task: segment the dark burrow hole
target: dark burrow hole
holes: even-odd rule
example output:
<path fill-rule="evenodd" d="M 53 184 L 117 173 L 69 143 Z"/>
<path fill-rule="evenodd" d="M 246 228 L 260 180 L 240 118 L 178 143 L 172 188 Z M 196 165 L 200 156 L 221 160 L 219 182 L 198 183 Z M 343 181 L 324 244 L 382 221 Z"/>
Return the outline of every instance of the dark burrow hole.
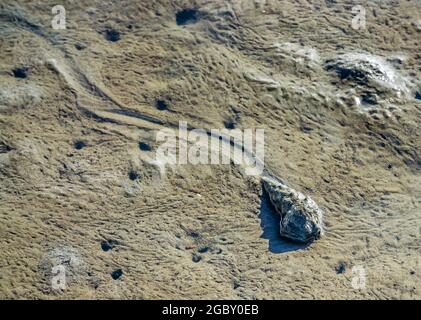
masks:
<path fill-rule="evenodd" d="M 0 143 L 0 153 L 7 153 L 13 150 L 13 148 L 9 146 L 8 145 L 1 142 Z"/>
<path fill-rule="evenodd" d="M 199 253 L 204 253 L 208 252 L 210 248 L 208 247 L 200 247 L 198 250 Z"/>
<path fill-rule="evenodd" d="M 309 132 L 313 131 L 313 127 L 312 129 L 311 127 L 307 125 L 302 123 L 300 126 L 300 130 L 305 133 L 311 133 Z"/>
<path fill-rule="evenodd" d="M 200 238 L 200 233 L 195 231 L 189 231 L 188 234 L 190 237 L 195 238 Z"/>
<path fill-rule="evenodd" d="M 335 268 L 336 273 L 339 274 L 343 274 L 345 272 L 346 268 L 345 263 L 343 262 L 339 262 L 337 266 Z"/>
<path fill-rule="evenodd" d="M 86 47 L 85 45 L 80 43 L 77 43 L 74 45 L 76 49 L 80 51 L 81 50 L 85 49 Z"/>
<path fill-rule="evenodd" d="M 105 36 L 106 40 L 113 42 L 116 42 L 120 40 L 121 36 L 120 37 L 120 32 L 114 29 L 107 29 L 105 32 Z"/>
<path fill-rule="evenodd" d="M 158 99 L 157 101 L 156 99 L 155 105 L 158 110 L 167 110 L 168 108 L 168 103 L 164 100 Z"/>
<path fill-rule="evenodd" d="M 339 67 L 339 68 L 336 69 L 337 74 L 341 80 L 344 80 L 353 79 L 357 81 L 362 83 L 366 83 L 366 75 L 362 72 L 358 70 L 353 70 Z"/>
<path fill-rule="evenodd" d="M 192 259 L 193 262 L 198 263 L 200 260 L 201 262 L 202 257 L 199 255 L 193 254 Z"/>
<path fill-rule="evenodd" d="M 78 150 L 79 150 L 85 147 L 86 145 L 86 143 L 84 141 L 78 140 L 74 142 L 74 148 Z"/>
<path fill-rule="evenodd" d="M 101 246 L 102 250 L 106 252 L 115 248 L 116 245 L 118 245 L 118 241 L 111 239 L 107 239 L 109 240 L 102 240 L 101 242 Z"/>
<path fill-rule="evenodd" d="M 419 92 L 418 90 L 415 94 L 415 99 L 420 100 L 421 100 L 421 89 Z"/>
<path fill-rule="evenodd" d="M 343 80 L 348 78 L 352 76 L 353 72 L 352 74 L 351 70 L 345 69 L 338 69 L 337 72 L 338 76 Z"/>
<path fill-rule="evenodd" d="M 117 269 L 111 272 L 111 276 L 114 280 L 118 280 L 123 274 L 123 270 L 119 268 L 120 269 Z"/>
<path fill-rule="evenodd" d="M 12 70 L 14 77 L 19 78 L 23 78 L 21 79 L 27 78 L 27 76 L 28 68 L 23 67 L 21 68 L 16 68 Z"/>
<path fill-rule="evenodd" d="M 139 179 L 140 176 L 139 175 L 136 171 L 132 170 L 130 170 L 128 174 L 130 180 L 134 181 L 135 180 Z"/>
<path fill-rule="evenodd" d="M 176 12 L 176 21 L 177 25 L 182 25 L 191 24 L 197 22 L 199 17 L 199 11 L 195 9 L 189 8 Z"/>
<path fill-rule="evenodd" d="M 140 150 L 145 151 L 151 151 L 152 149 L 150 145 L 144 142 L 139 142 L 139 146 L 138 144 Z"/>
<path fill-rule="evenodd" d="M 235 129 L 236 125 L 234 121 L 225 121 L 224 124 L 225 128 L 230 130 Z"/>
<path fill-rule="evenodd" d="M 240 284 L 238 280 L 234 280 L 233 283 L 233 288 L 234 290 L 240 287 Z"/>
<path fill-rule="evenodd" d="M 370 94 L 364 94 L 363 96 L 362 94 L 361 100 L 363 104 L 374 105 L 378 104 L 377 103 L 377 102 L 374 96 Z"/>

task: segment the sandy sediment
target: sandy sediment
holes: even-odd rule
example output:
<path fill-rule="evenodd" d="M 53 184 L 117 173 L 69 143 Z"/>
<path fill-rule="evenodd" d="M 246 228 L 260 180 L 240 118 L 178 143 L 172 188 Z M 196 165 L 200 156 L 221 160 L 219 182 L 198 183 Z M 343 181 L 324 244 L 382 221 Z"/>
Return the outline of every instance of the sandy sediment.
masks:
<path fill-rule="evenodd" d="M 416 1 L 365 1 L 366 27 L 358 30 L 352 28 L 353 8 L 346 1 L 263 1 L 261 5 L 240 7 L 234 2 L 200 1 L 88 1 L 66 2 L 66 30 L 53 30 L 51 24 L 53 2 L 4 1 L 0 5 L 0 297 L 8 299 L 132 298 L 329 299 L 419 299 L 421 278 L 420 129 L 420 4 Z M 233 164 L 226 165 L 184 164 L 165 167 L 165 179 L 161 174 L 162 163 L 151 161 L 160 145 L 155 136 L 164 127 L 178 133 L 180 120 L 187 122 L 189 130 L 200 127 L 207 134 L 213 129 L 265 129 L 264 174 L 277 176 L 290 187 L 312 198 L 324 212 L 325 235 L 308 245 L 289 242 L 279 236 L 279 215 L 275 212 L 258 176 L 246 175 L 243 167 Z M 54 289 L 51 284 L 56 265 L 65 266 L 66 289 Z M 361 270 L 365 272 L 365 288 L 354 286 Z M 176 14 L 187 7 L 195 9 L 186 16 Z M 354 57 L 376 57 L 367 62 Z"/>

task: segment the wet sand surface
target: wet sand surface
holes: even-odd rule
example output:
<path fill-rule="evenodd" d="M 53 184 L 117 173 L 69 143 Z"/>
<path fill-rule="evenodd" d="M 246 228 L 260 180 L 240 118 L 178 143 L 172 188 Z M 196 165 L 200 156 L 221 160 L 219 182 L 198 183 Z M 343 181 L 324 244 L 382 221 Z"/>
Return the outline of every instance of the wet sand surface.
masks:
<path fill-rule="evenodd" d="M 108 298 L 137 299 L 421 299 L 421 181 L 420 177 L 421 63 L 421 5 L 419 1 L 250 1 L 245 4 L 238 1 L 65 1 L 66 30 L 54 30 L 51 26 L 53 1 L 1 1 L 0 10 L 0 297 L 8 299 L 104 299 Z M 190 129 L 265 129 L 265 170 L 311 198 L 324 210 L 325 236 L 307 246 L 290 242 L 279 236 L 279 219 L 262 187 L 259 177 L 247 175 L 239 165 L 168 165 L 163 178 L 159 166 L 151 160 L 160 144 L 156 139 L 157 132 L 166 127 L 178 133 L 179 121 L 186 121 Z M 55 290 L 51 284 L 54 266 L 65 266 L 66 288 Z M 353 28 L 353 7 L 359 4 L 365 9 L 366 27 Z M 361 287 L 362 272 L 365 276 L 365 287 Z"/>

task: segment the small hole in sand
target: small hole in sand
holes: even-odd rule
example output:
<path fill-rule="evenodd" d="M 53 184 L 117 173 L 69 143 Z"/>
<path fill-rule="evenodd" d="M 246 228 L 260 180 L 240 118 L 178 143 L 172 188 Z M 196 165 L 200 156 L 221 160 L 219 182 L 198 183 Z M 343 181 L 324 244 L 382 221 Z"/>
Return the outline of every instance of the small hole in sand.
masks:
<path fill-rule="evenodd" d="M 139 146 L 138 144 L 140 150 L 145 151 L 151 151 L 152 149 L 150 145 L 144 142 L 139 142 Z"/>
<path fill-rule="evenodd" d="M 8 145 L 3 143 L 0 140 L 0 153 L 7 153 L 13 150 L 13 148 L 9 146 Z"/>
<path fill-rule="evenodd" d="M 105 36 L 106 40 L 113 42 L 116 42 L 120 40 L 121 39 L 120 32 L 114 29 L 107 29 L 105 32 Z"/>
<path fill-rule="evenodd" d="M 75 149 L 79 150 L 85 147 L 86 145 L 86 143 L 84 141 L 78 140 L 76 141 L 75 141 L 74 145 Z"/>
<path fill-rule="evenodd" d="M 233 288 L 234 290 L 240 287 L 240 284 L 238 280 L 234 280 L 233 283 Z"/>
<path fill-rule="evenodd" d="M 346 268 L 346 266 L 344 262 L 339 262 L 337 266 L 335 268 L 336 273 L 339 274 L 343 274 L 345 272 Z"/>
<path fill-rule="evenodd" d="M 225 121 L 224 124 L 225 128 L 230 130 L 235 129 L 236 125 L 234 121 Z"/>
<path fill-rule="evenodd" d="M 130 170 L 132 171 L 129 171 L 128 175 L 130 180 L 134 181 L 135 180 L 139 179 L 139 175 L 136 171 Z"/>
<path fill-rule="evenodd" d="M 164 100 L 158 99 L 157 101 L 156 99 L 155 105 L 158 110 L 167 110 L 168 108 L 168 103 Z"/>
<path fill-rule="evenodd" d="M 191 9 L 184 9 L 176 13 L 176 21 L 177 25 L 184 25 L 193 23 L 197 22 L 199 14 L 198 10 L 189 8 Z"/>
<path fill-rule="evenodd" d="M 16 68 L 12 70 L 14 77 L 19 78 L 27 78 L 27 73 L 28 69 L 26 68 Z"/>
<path fill-rule="evenodd" d="M 201 253 L 205 253 L 209 251 L 209 247 L 202 247 L 198 249 L 198 252 Z"/>
<path fill-rule="evenodd" d="M 118 269 L 114 270 L 112 273 L 111 271 L 111 276 L 114 280 L 118 280 L 123 274 L 123 273 L 122 269 Z"/>
<path fill-rule="evenodd" d="M 105 252 L 106 252 L 115 248 L 115 246 L 119 243 L 115 240 L 111 239 L 107 240 L 105 240 L 101 241 L 101 249 Z"/>
<path fill-rule="evenodd" d="M 74 45 L 76 49 L 80 51 L 86 48 L 86 46 L 84 44 L 80 43 L 75 43 L 75 45 Z"/>
<path fill-rule="evenodd" d="M 188 235 L 193 238 L 198 238 L 200 237 L 200 233 L 196 231 L 192 231 L 192 230 L 188 232 Z"/>

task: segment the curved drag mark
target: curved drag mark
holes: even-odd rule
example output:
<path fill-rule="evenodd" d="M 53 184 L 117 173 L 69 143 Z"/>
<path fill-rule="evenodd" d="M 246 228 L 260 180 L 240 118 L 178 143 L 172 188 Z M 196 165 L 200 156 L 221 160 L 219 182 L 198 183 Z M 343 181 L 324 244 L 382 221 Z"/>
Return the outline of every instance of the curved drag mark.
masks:
<path fill-rule="evenodd" d="M 49 50 L 46 59 L 49 66 L 56 71 L 70 88 L 75 96 L 77 108 L 81 111 L 83 115 L 99 122 L 106 122 L 121 125 L 131 125 L 148 130 L 161 130 L 167 128 L 171 128 L 176 131 L 181 123 L 166 121 L 130 108 L 116 98 L 103 84 L 99 84 L 82 71 L 75 60 L 57 43 L 51 37 L 43 28 L 28 20 L 21 13 L 9 14 L 0 14 L 0 19 L 5 19 L 31 32 L 43 40 Z M 194 132 L 204 137 L 212 144 L 218 146 L 219 156 L 226 156 L 233 163 L 232 153 L 236 151 L 242 155 L 242 161 L 237 168 L 246 174 L 256 176 L 262 180 L 268 179 L 278 181 L 285 184 L 281 179 L 271 173 L 264 165 L 264 159 L 260 159 L 255 152 L 242 143 L 237 143 L 234 134 L 228 129 L 229 134 L 219 131 L 216 136 L 210 129 L 187 126 L 187 131 L 197 130 Z M 269 250 L 275 253 L 279 253 L 302 248 L 277 241 L 277 229 L 272 227 L 276 225 L 276 220 L 270 219 L 269 206 L 262 198 L 262 211 L 260 216 L 262 223 L 263 237 L 270 240 Z M 167 164 L 156 157 L 152 158 L 146 153 L 141 156 L 147 162 L 159 167 L 161 178 L 165 179 L 165 173 Z M 256 140 L 251 146 L 253 149 L 253 144 L 257 144 Z"/>
<path fill-rule="evenodd" d="M 77 65 L 76 61 L 62 48 L 57 48 L 58 43 L 42 27 L 31 21 L 18 9 L 6 10 L 0 13 L 0 19 L 4 20 L 33 33 L 44 41 L 47 45 L 49 49 L 49 53 L 47 57 L 47 63 L 62 77 L 65 82 L 72 90 L 75 95 L 78 109 L 86 116 L 100 122 L 104 122 L 137 126 L 143 129 L 156 130 L 167 128 L 178 129 L 179 123 L 166 121 L 130 108 L 120 101 L 110 92 L 104 86 L 97 83 L 82 71 Z M 227 148 L 219 148 L 231 153 L 232 147 L 242 152 L 243 156 L 247 158 L 247 162 L 264 168 L 263 172 L 260 176 L 271 178 L 277 178 L 268 172 L 267 168 L 265 168 L 263 160 L 259 159 L 253 151 L 248 149 L 242 144 L 237 143 L 232 136 L 220 132 L 221 140 L 218 136 L 214 136 L 210 129 L 202 128 L 206 133 L 206 137 L 216 142 L 224 144 Z M 198 128 L 188 126 L 186 130 L 191 131 Z M 156 160 L 148 159 L 152 162 L 156 162 Z M 107 107 L 98 108 L 99 105 Z M 204 133 L 198 132 L 201 136 Z M 229 156 L 226 152 L 224 155 Z"/>

